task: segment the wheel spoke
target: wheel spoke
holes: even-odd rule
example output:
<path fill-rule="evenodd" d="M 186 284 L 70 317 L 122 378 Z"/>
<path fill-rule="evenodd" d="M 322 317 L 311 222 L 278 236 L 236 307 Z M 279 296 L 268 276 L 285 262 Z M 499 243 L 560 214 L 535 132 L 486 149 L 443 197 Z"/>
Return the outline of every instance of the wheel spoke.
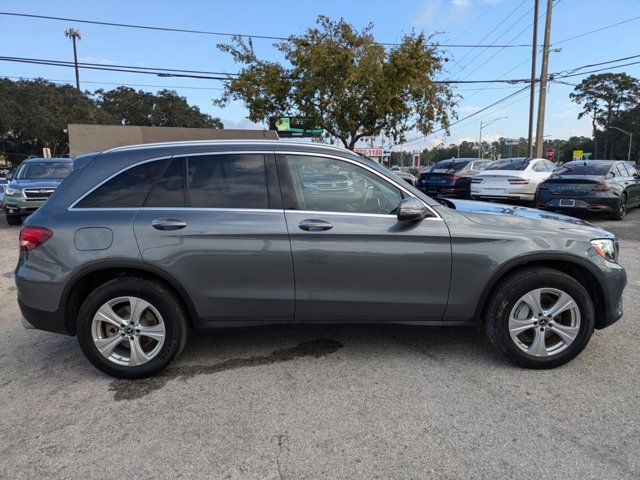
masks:
<path fill-rule="evenodd" d="M 534 318 L 529 318 L 524 320 L 520 320 L 510 316 L 509 323 L 509 330 L 511 334 L 516 336 L 523 332 L 528 330 L 534 328 Z"/>
<path fill-rule="evenodd" d="M 568 295 L 566 293 L 562 292 L 552 307 L 546 312 L 549 317 L 556 317 L 566 311 L 577 307 L 577 305 L 573 299 Z"/>
<path fill-rule="evenodd" d="M 533 312 L 533 316 L 539 315 L 542 311 L 541 299 L 542 289 L 537 289 L 530 292 L 523 297 L 522 296 L 522 301 L 526 303 Z"/>
<path fill-rule="evenodd" d="M 150 305 L 149 303 L 142 299 L 134 297 L 129 297 L 130 309 L 130 321 L 133 321 L 135 325 L 138 325 L 141 317 L 143 313 Z"/>
<path fill-rule="evenodd" d="M 94 342 L 100 353 L 106 357 L 109 357 L 113 351 L 125 338 L 119 333 L 114 335 L 103 339 L 95 339 Z"/>
<path fill-rule="evenodd" d="M 580 328 L 579 326 L 568 326 L 556 323 L 554 323 L 552 330 L 564 341 L 566 345 L 570 345 L 574 341 L 577 336 L 579 332 Z"/>
<path fill-rule="evenodd" d="M 539 329 L 535 331 L 534 339 L 529 348 L 529 353 L 536 356 L 547 356 L 548 354 L 546 346 L 545 331 L 539 330 Z"/>
<path fill-rule="evenodd" d="M 152 338 L 159 342 L 163 340 L 165 336 L 165 329 L 163 324 L 156 324 L 158 325 L 148 326 L 139 325 L 137 328 L 140 336 L 144 336 Z"/>
<path fill-rule="evenodd" d="M 115 313 L 109 304 L 105 304 L 100 307 L 96 313 L 95 317 L 100 321 L 107 322 L 117 327 L 123 326 L 127 324 L 127 321 Z"/>
<path fill-rule="evenodd" d="M 130 351 L 130 355 L 129 366 L 136 366 L 144 363 L 149 360 L 147 356 L 144 352 L 141 346 L 137 337 L 130 337 L 129 340 Z"/>

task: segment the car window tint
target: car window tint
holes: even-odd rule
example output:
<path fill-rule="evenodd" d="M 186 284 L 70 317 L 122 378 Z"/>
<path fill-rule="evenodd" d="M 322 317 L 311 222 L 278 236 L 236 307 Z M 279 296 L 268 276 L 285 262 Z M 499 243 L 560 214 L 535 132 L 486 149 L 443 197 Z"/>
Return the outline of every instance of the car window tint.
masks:
<path fill-rule="evenodd" d="M 623 164 L 617 164 L 615 168 L 614 169 L 615 175 L 620 177 L 624 177 L 628 176 L 628 174 L 626 170 L 622 165 Z"/>
<path fill-rule="evenodd" d="M 159 160 L 141 164 L 123 172 L 108 181 L 89 194 L 77 204 L 76 208 L 136 208 L 142 206 L 154 182 L 157 175 L 165 160 Z"/>
<path fill-rule="evenodd" d="M 335 159 L 307 156 L 289 155 L 286 159 L 289 170 L 296 202 L 299 210 L 338 212 L 378 214 L 394 214 L 402 198 L 400 190 L 380 177 L 357 165 Z"/>
<path fill-rule="evenodd" d="M 527 158 L 507 158 L 494 161 L 487 166 L 486 170 L 515 170 L 521 171 L 526 170 L 531 160 Z"/>
<path fill-rule="evenodd" d="M 174 158 L 168 166 L 164 169 L 156 183 L 146 204 L 147 207 L 184 207 L 186 201 L 185 196 L 184 173 L 184 158 Z"/>
<path fill-rule="evenodd" d="M 269 208 L 264 155 L 258 154 L 223 154 L 219 155 L 194 156 L 188 158 L 188 176 L 190 200 L 190 206 L 198 208 Z"/>
<path fill-rule="evenodd" d="M 626 163 L 623 164 L 627 171 L 629 175 L 629 176 L 633 176 L 637 174 L 637 171 L 633 165 Z"/>
<path fill-rule="evenodd" d="M 546 172 L 548 171 L 546 167 L 543 162 L 537 162 L 533 164 L 532 169 L 533 171 L 538 172 Z"/>

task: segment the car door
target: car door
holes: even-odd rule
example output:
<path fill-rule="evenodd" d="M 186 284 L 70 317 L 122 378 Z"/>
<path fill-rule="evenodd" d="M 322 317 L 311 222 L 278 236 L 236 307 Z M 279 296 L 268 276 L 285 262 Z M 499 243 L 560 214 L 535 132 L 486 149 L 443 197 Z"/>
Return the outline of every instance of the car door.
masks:
<path fill-rule="evenodd" d="M 627 184 L 628 182 L 627 190 L 629 197 L 629 204 L 635 206 L 640 204 L 640 176 L 637 171 L 635 167 L 629 163 L 623 163 L 622 165 L 626 170 L 628 176 Z"/>
<path fill-rule="evenodd" d="M 446 307 L 451 271 L 451 248 L 448 227 L 433 210 L 428 218 L 415 222 L 398 222 L 395 212 L 403 196 L 413 196 L 405 186 L 388 179 L 374 168 L 357 161 L 340 157 L 288 153 L 276 156 L 293 256 L 296 291 L 295 317 L 297 321 L 355 321 L 370 322 L 393 321 L 441 321 Z"/>
<path fill-rule="evenodd" d="M 260 153 L 211 153 L 175 157 L 165 167 L 143 207 L 135 217 L 134 228 L 144 261 L 168 272 L 182 285 L 190 296 L 204 325 L 243 321 L 262 322 L 280 322 L 293 320 L 293 269 L 290 246 L 277 180 L 273 155 Z"/>

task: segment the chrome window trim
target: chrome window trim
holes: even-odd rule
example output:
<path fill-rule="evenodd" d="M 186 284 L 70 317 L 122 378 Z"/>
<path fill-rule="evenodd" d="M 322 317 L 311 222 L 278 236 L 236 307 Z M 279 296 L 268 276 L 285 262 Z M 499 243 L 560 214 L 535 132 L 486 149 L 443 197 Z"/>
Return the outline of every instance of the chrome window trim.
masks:
<path fill-rule="evenodd" d="M 226 151 L 222 152 L 215 152 L 197 153 L 191 154 L 183 153 L 167 155 L 146 159 L 122 168 L 105 179 L 96 185 L 77 199 L 68 207 L 67 211 L 88 211 L 90 208 L 76 208 L 77 204 L 90 194 L 115 177 L 127 171 L 140 165 L 155 161 L 166 160 L 175 157 L 192 156 L 190 157 L 210 155 L 249 154 L 273 154 L 273 151 Z M 145 207 L 94 207 L 90 210 L 138 210 Z M 187 208 L 185 207 L 173 207 L 176 208 Z"/>
<path fill-rule="evenodd" d="M 184 156 L 191 157 L 200 156 L 223 155 L 255 154 L 262 155 L 272 154 L 325 157 L 347 162 L 365 169 L 385 181 L 391 184 L 409 196 L 418 200 L 434 215 L 425 219 L 443 220 L 434 208 L 408 190 L 404 186 L 392 179 L 388 178 L 375 170 L 359 161 L 342 156 L 315 152 L 305 152 L 273 150 L 231 150 L 226 151 L 187 153 L 175 153 L 143 160 L 122 168 L 93 187 L 77 199 L 68 207 L 67 211 L 134 211 L 155 209 L 162 210 L 192 210 L 215 211 L 248 211 L 261 212 L 282 211 L 282 209 L 246 209 L 240 208 L 234 209 L 230 208 L 166 207 L 108 207 L 76 208 L 77 204 L 90 194 L 115 177 L 127 171 L 140 165 L 155 161 L 166 160 L 171 158 Z M 304 211 L 305 212 L 326 214 L 395 217 L 395 215 L 351 213 L 347 212 L 324 212 Z M 286 210 L 293 212 L 304 212 L 301 210 Z"/>
<path fill-rule="evenodd" d="M 389 178 L 372 168 L 356 160 L 354 160 L 340 156 L 328 154 L 316 153 L 295 152 L 283 151 L 275 151 L 274 154 L 286 155 L 309 156 L 317 156 L 344 161 L 358 166 L 367 170 L 388 183 L 394 186 L 409 196 L 418 200 L 432 213 L 433 217 L 427 217 L 426 219 L 432 218 L 435 219 L 442 220 L 441 216 L 428 204 L 418 197 L 416 196 L 402 185 L 394 180 Z M 323 212 L 321 213 L 336 214 L 344 213 L 351 214 L 348 212 Z M 289 211 L 301 211 L 299 210 L 286 210 Z M 382 214 L 373 214 L 377 216 Z M 370 214 L 362 214 L 366 216 Z M 391 216 L 395 217 L 395 215 L 389 215 Z"/>

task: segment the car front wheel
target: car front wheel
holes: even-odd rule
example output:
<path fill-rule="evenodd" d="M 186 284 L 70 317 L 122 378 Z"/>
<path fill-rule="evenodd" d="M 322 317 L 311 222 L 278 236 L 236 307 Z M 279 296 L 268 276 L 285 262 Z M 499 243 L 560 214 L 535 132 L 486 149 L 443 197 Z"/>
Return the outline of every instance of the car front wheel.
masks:
<path fill-rule="evenodd" d="M 82 304 L 77 320 L 77 333 L 80 346 L 86 356 L 93 365 L 107 374 L 120 378 L 143 378 L 156 374 L 164 368 L 179 354 L 187 340 L 187 320 L 184 310 L 175 295 L 163 285 L 155 281 L 139 278 L 124 277 L 112 280 L 96 288 Z"/>
<path fill-rule="evenodd" d="M 515 272 L 499 283 L 488 303 L 483 321 L 486 334 L 490 342 L 508 358 L 515 363 L 523 367 L 537 369 L 553 368 L 565 364 L 577 356 L 586 346 L 593 332 L 595 319 L 593 303 L 588 293 L 582 285 L 572 277 L 555 269 L 543 267 L 534 267 Z"/>

